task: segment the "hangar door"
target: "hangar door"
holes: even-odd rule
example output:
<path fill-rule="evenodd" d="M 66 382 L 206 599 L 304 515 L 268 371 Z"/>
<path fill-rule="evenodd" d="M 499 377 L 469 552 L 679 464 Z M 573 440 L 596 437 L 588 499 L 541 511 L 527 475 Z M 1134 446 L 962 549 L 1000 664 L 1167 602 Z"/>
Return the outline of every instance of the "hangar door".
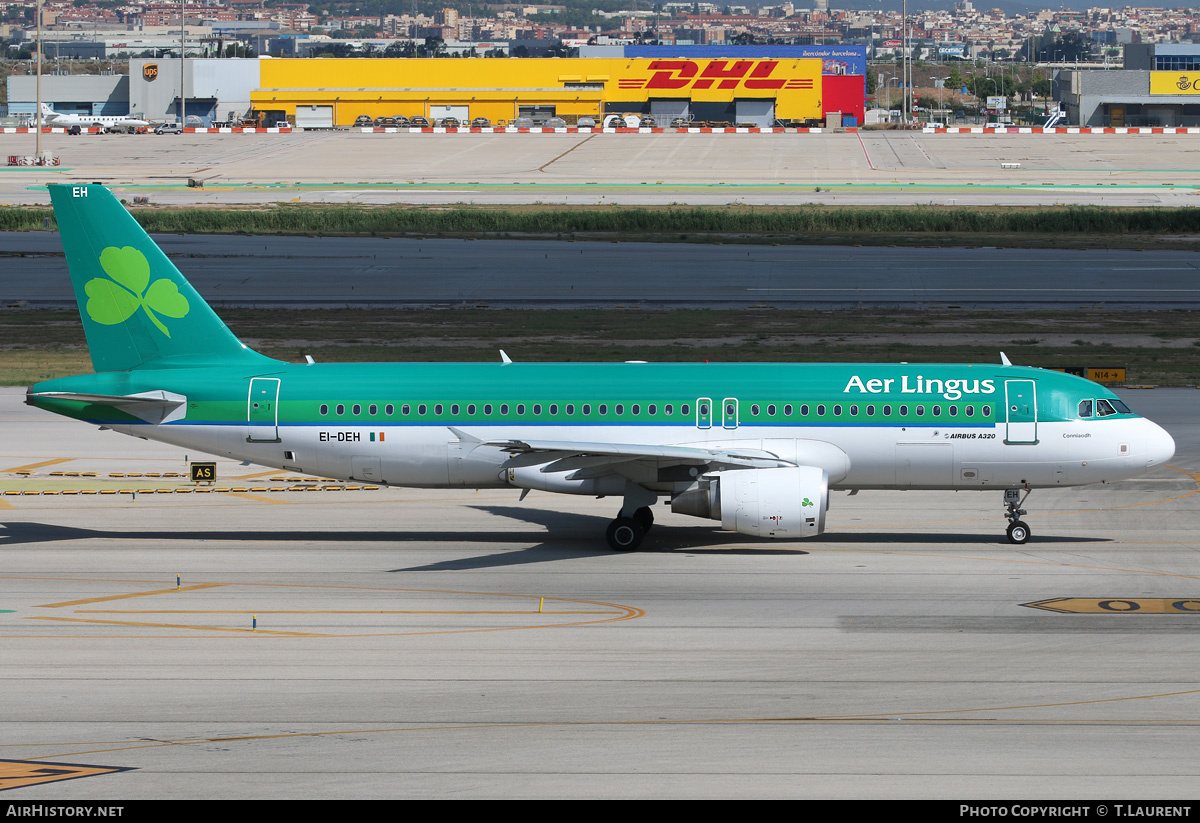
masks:
<path fill-rule="evenodd" d="M 663 99 L 663 100 L 650 100 L 650 112 L 658 126 L 669 126 L 675 118 L 681 118 L 690 122 L 690 99 Z"/>
<path fill-rule="evenodd" d="M 430 118 L 436 122 L 448 117 L 452 117 L 457 119 L 464 124 L 469 124 L 470 120 L 469 115 L 469 108 L 465 105 L 429 105 Z"/>
<path fill-rule="evenodd" d="M 775 100 L 736 100 L 736 125 L 740 126 L 744 124 L 765 128 L 774 126 L 775 120 Z"/>
<path fill-rule="evenodd" d="M 333 106 L 297 105 L 295 118 L 297 127 L 307 129 L 326 128 L 331 129 L 334 125 Z"/>

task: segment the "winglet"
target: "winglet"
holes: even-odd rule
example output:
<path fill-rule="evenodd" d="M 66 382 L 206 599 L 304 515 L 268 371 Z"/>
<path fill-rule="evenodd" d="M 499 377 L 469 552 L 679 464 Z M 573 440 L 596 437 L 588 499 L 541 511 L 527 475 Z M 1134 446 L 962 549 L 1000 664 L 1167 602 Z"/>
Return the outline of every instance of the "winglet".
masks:
<path fill-rule="evenodd" d="M 1012 364 L 1011 362 L 1004 352 L 1000 352 L 1000 356 L 1002 364 L 1006 366 L 1011 366 Z"/>
<path fill-rule="evenodd" d="M 499 349 L 500 353 L 504 365 L 511 364 L 513 362 L 503 349 Z"/>

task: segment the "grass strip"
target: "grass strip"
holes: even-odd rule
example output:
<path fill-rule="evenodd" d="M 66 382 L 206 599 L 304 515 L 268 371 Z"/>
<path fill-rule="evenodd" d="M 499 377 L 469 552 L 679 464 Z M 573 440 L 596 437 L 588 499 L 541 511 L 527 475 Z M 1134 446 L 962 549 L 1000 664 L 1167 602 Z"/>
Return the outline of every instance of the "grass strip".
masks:
<path fill-rule="evenodd" d="M 972 244 L 973 235 L 1020 245 L 1020 238 L 1092 237 L 1099 246 L 1121 237 L 1170 237 L 1200 235 L 1200 208 L 1112 208 L 1096 206 L 1006 207 L 975 208 L 933 205 L 893 207 L 804 205 L 800 206 L 627 207 L 589 206 L 572 207 L 388 206 L 278 204 L 264 207 L 136 207 L 132 213 L 148 231 L 167 233 L 231 233 L 280 235 L 559 236 L 611 236 L 676 242 L 754 238 L 769 241 L 827 242 L 829 234 L 861 241 L 884 236 L 890 243 L 906 237 L 923 244 L 939 234 Z M 56 225 L 48 207 L 0 207 L 0 231 L 38 230 Z"/>

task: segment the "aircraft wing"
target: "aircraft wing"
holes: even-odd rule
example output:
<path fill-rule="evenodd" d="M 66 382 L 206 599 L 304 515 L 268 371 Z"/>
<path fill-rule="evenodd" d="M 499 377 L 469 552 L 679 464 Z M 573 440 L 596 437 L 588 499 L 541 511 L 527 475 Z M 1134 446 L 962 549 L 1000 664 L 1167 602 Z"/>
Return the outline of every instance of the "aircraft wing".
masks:
<path fill-rule="evenodd" d="M 551 463 L 542 471 L 562 471 L 586 467 L 591 468 L 639 460 L 666 461 L 678 465 L 734 466 L 748 468 L 769 468 L 797 465 L 760 449 L 729 449 L 663 445 L 576 441 L 532 440 L 481 440 L 451 426 L 451 431 L 465 444 L 498 448 L 513 456 L 507 464 L 511 467 Z"/>

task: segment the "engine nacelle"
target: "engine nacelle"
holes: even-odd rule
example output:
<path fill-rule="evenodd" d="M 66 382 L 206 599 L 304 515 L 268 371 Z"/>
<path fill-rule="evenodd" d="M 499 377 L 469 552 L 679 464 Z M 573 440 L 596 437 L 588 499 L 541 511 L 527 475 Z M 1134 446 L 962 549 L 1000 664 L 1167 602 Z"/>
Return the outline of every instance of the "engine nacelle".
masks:
<path fill-rule="evenodd" d="M 735 470 L 710 473 L 672 498 L 671 507 L 673 512 L 721 520 L 723 528 L 754 536 L 793 539 L 819 535 L 824 531 L 828 500 L 828 474 L 824 469 L 809 466 Z"/>

